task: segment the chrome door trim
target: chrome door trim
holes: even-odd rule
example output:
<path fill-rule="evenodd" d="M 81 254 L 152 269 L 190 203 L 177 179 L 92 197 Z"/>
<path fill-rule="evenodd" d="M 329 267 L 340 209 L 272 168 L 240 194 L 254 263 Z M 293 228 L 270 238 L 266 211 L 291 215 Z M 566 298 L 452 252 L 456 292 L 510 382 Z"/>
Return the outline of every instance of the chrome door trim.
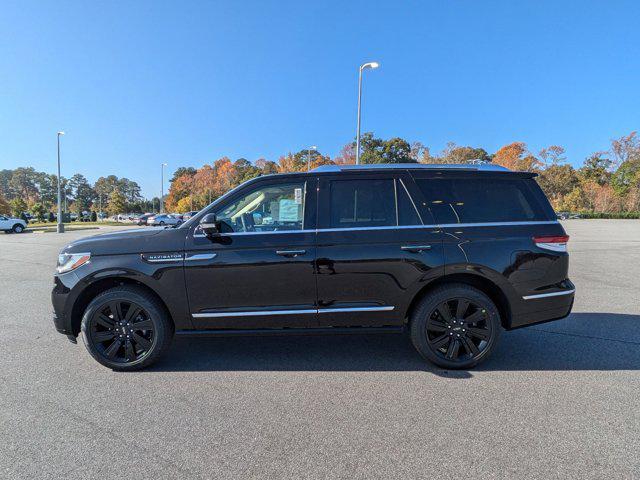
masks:
<path fill-rule="evenodd" d="M 331 313 L 366 312 L 389 311 L 394 310 L 395 306 L 381 306 L 379 307 L 362 307 L 340 308 L 326 308 L 318 309 L 318 313 L 322 314 L 325 313 Z"/>
<path fill-rule="evenodd" d="M 229 317 L 256 316 L 281 315 L 308 314 L 313 314 L 317 313 L 317 309 L 303 309 L 301 310 L 270 310 L 254 311 L 232 312 L 223 312 L 201 313 L 192 314 L 192 317 L 197 318 L 206 318 Z"/>
<path fill-rule="evenodd" d="M 185 261 L 195 261 L 210 260 L 216 257 L 218 255 L 215 253 L 199 253 L 197 254 L 188 255 L 185 257 Z"/>
<path fill-rule="evenodd" d="M 548 293 L 542 294 L 538 294 L 525 296 L 521 297 L 525 300 L 528 300 L 544 298 L 558 296 L 569 295 L 575 293 L 575 289 L 565 291 Z"/>
<path fill-rule="evenodd" d="M 222 312 L 200 313 L 191 314 L 193 318 L 207 318 L 230 317 L 257 316 L 284 315 L 311 314 L 334 313 L 365 312 L 387 311 L 391 311 L 396 308 L 393 306 L 381 306 L 379 307 L 360 307 L 338 308 L 307 309 L 295 310 L 269 310 L 253 311 L 231 312 Z"/>

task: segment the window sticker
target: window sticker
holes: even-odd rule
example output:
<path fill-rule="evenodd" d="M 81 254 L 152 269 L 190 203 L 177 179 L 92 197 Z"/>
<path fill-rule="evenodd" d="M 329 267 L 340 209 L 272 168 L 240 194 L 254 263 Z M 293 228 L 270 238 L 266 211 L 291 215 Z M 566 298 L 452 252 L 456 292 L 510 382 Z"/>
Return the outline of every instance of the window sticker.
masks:
<path fill-rule="evenodd" d="M 302 188 L 295 188 L 294 190 L 295 204 L 300 205 L 302 204 Z"/>
<path fill-rule="evenodd" d="M 299 222 L 299 208 L 297 202 L 293 200 L 289 199 L 281 199 L 279 203 L 279 222 Z"/>

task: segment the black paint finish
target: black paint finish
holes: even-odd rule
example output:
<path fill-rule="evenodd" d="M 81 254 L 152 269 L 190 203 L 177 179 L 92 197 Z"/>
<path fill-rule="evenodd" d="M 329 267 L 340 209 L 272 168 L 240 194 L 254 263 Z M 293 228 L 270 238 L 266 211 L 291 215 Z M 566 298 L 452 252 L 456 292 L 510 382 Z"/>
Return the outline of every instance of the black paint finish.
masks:
<path fill-rule="evenodd" d="M 569 291 L 574 288 L 568 278 L 568 254 L 539 249 L 532 237 L 565 235 L 564 229 L 551 215 L 548 203 L 541 207 L 546 217 L 535 223 L 483 225 L 437 225 L 427 201 L 414 183 L 414 176 L 424 177 L 424 172 L 379 169 L 375 172 L 321 173 L 280 175 L 263 177 L 249 181 L 218 200 L 178 228 L 135 230 L 95 236 L 77 241 L 64 248 L 63 252 L 91 252 L 90 262 L 69 273 L 56 275 L 52 295 L 56 328 L 65 335 L 77 335 L 82 308 L 91 296 L 118 282 L 139 284 L 156 294 L 167 308 L 177 331 L 183 333 L 208 331 L 252 332 L 287 327 L 296 332 L 308 327 L 311 332 L 347 327 L 399 327 L 405 324 L 409 310 L 419 296 L 433 286 L 450 280 L 480 285 L 495 296 L 505 309 L 504 326 L 512 328 L 563 317 L 570 313 L 574 294 L 526 300 L 525 296 Z M 268 182 L 307 181 L 303 230 L 287 232 L 237 233 L 205 237 L 198 228 L 198 221 L 205 213 L 215 213 L 254 188 Z M 331 229 L 328 205 L 331 180 L 385 178 L 409 192 L 422 224 L 377 227 L 368 229 Z M 466 172 L 462 175 L 486 175 L 530 180 L 531 174 Z M 351 312 L 327 312 L 337 308 L 373 308 L 388 307 L 383 311 Z M 427 174 L 434 176 L 454 175 L 444 169 Z M 192 255 L 208 254 L 214 258 L 192 260 Z M 298 310 L 299 314 L 270 314 Z"/>

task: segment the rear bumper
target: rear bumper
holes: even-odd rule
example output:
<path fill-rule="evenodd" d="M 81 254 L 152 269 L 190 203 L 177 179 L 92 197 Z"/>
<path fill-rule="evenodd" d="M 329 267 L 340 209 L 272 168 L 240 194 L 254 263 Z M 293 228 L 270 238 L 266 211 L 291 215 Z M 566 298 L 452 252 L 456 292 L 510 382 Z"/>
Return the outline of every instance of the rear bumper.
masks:
<path fill-rule="evenodd" d="M 570 314 L 573 306 L 575 294 L 575 286 L 571 281 L 565 280 L 561 288 L 559 288 L 541 293 L 535 293 L 523 296 L 520 308 L 518 314 L 514 315 L 512 319 L 510 328 L 513 329 L 564 318 Z"/>

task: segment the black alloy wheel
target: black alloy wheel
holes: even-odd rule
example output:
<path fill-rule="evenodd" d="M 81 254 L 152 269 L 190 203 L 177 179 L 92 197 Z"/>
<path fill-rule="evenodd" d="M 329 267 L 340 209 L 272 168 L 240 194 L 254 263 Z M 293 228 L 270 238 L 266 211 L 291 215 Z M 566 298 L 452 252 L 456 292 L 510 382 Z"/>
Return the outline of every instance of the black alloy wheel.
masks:
<path fill-rule="evenodd" d="M 461 360 L 468 360 L 478 356 L 488 345 L 491 334 L 492 325 L 488 320 L 488 313 L 485 308 L 466 298 L 453 298 L 436 306 L 428 317 L 426 327 L 427 341 L 435 353 L 445 359 L 454 361 Z"/>
<path fill-rule="evenodd" d="M 146 367 L 154 363 L 169 346 L 173 333 L 173 326 L 166 310 L 156 297 L 137 286 L 123 286 L 110 289 L 94 298 L 87 308 L 83 317 L 81 327 L 84 343 L 90 354 L 100 363 L 115 370 L 134 370 Z"/>
<path fill-rule="evenodd" d="M 115 299 L 103 306 L 94 313 L 90 323 L 91 327 L 88 334 L 97 351 L 111 361 L 119 363 L 128 363 L 140 360 L 149 353 L 155 339 L 153 322 L 143 307 L 133 302 Z"/>
<path fill-rule="evenodd" d="M 452 284 L 435 288 L 424 297 L 416 307 L 411 316 L 411 337 L 415 347 L 424 357 L 439 366 L 452 369 L 464 369 L 473 367 L 489 355 L 497 341 L 501 327 L 498 309 L 488 296 L 476 288 L 463 284 Z"/>

